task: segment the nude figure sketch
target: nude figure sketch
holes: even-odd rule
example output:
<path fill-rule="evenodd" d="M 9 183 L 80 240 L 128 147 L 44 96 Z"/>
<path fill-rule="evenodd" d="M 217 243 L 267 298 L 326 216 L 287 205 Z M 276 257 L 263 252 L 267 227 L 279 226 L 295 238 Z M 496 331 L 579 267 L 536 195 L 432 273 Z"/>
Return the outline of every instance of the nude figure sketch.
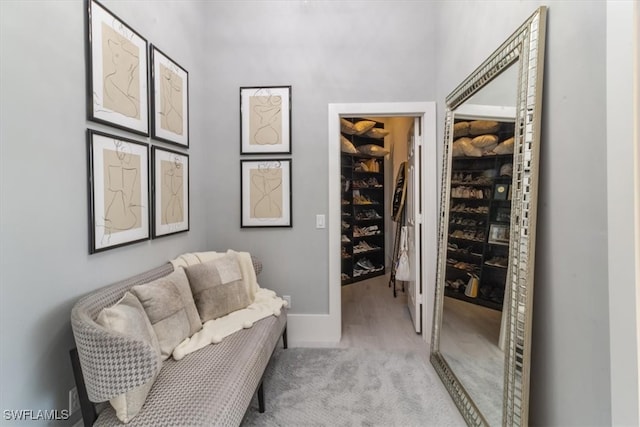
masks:
<path fill-rule="evenodd" d="M 273 95 L 266 93 L 263 94 L 259 93 L 250 97 L 250 145 L 275 145 L 281 143 L 282 109 L 282 97 L 278 95 Z"/>
<path fill-rule="evenodd" d="M 251 183 L 250 190 L 250 214 L 251 218 L 281 218 L 283 210 L 283 193 L 282 186 L 283 182 L 282 169 L 279 164 L 270 163 L 250 170 L 250 179 Z"/>
<path fill-rule="evenodd" d="M 139 77 L 140 57 L 139 48 L 126 38 L 104 23 L 102 23 L 103 103 L 104 107 L 128 117 L 140 119 L 140 81 Z"/>
<path fill-rule="evenodd" d="M 161 64 L 160 65 L 160 114 L 161 118 L 160 123 L 161 128 L 179 135 L 183 135 L 183 79 L 175 72 Z"/>
<path fill-rule="evenodd" d="M 184 221 L 183 203 L 184 173 L 183 165 L 177 157 L 173 161 L 161 160 L 161 224 L 165 225 L 169 224 L 180 223 Z"/>
<path fill-rule="evenodd" d="M 104 210 L 103 214 L 104 230 L 104 240 L 108 241 L 113 234 L 124 231 L 140 228 L 142 224 L 142 204 L 140 188 L 140 181 L 141 159 L 139 155 L 131 153 L 127 144 L 121 141 L 114 140 L 114 149 L 103 149 L 104 167 Z"/>

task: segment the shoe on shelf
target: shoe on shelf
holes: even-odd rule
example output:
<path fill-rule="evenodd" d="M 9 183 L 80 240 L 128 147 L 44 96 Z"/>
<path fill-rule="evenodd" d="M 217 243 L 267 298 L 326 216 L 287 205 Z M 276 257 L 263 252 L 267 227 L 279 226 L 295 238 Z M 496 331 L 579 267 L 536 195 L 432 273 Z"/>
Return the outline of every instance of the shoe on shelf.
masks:
<path fill-rule="evenodd" d="M 378 267 L 376 267 L 374 266 L 371 261 L 366 258 L 360 258 L 362 259 L 358 260 L 356 264 L 360 267 L 369 271 L 374 270 Z"/>

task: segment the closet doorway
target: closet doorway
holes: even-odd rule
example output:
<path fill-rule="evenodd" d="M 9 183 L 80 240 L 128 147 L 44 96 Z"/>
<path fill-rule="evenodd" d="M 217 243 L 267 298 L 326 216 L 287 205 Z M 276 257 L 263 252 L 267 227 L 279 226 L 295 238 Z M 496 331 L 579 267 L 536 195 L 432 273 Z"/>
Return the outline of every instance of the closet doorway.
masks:
<path fill-rule="evenodd" d="M 360 267 L 355 267 L 355 277 L 350 277 L 348 273 L 352 267 L 343 267 L 343 257 L 350 253 L 343 253 L 343 228 L 350 223 L 343 222 L 343 193 L 345 181 L 342 171 L 344 159 L 341 149 L 341 118 L 353 123 L 360 118 L 367 118 L 394 132 L 392 141 L 385 142 L 385 148 L 390 151 L 384 162 L 384 200 L 384 225 L 379 225 L 386 235 L 384 239 L 377 238 L 378 246 L 383 245 L 384 259 L 387 275 L 369 281 L 377 281 L 378 291 L 381 279 L 388 279 L 392 267 L 396 230 L 402 225 L 391 220 L 392 195 L 397 173 L 401 166 L 405 167 L 408 186 L 405 198 L 405 223 L 409 231 L 409 255 L 415 280 L 404 283 L 407 300 L 415 332 L 422 332 L 423 341 L 430 341 L 431 319 L 435 274 L 437 214 L 437 159 L 435 139 L 435 103 L 419 103 L 345 104 L 329 104 L 329 282 L 330 312 L 327 332 L 339 341 L 342 333 L 342 285 L 359 286 L 348 284 L 359 282 Z M 347 263 L 355 263 L 364 257 L 356 257 L 353 250 Z M 359 198 L 368 199 L 363 192 L 356 192 Z M 386 288 L 389 298 L 393 298 L 392 288 Z M 396 282 L 398 289 L 402 289 L 402 283 Z M 359 181 L 354 178 L 348 181 Z"/>

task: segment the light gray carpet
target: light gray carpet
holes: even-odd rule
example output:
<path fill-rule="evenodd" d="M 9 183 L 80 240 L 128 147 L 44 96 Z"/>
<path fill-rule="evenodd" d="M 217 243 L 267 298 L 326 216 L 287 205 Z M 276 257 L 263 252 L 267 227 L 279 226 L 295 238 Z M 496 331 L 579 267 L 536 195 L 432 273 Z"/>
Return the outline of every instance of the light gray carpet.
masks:
<path fill-rule="evenodd" d="M 340 349 L 320 349 L 293 348 L 285 350 L 277 350 L 265 375 L 265 389 L 266 413 L 260 414 L 255 396 L 242 426 L 458 426 L 465 424 L 437 375 L 430 365 L 425 364 L 424 358 L 412 352 L 395 352 L 354 348 Z"/>

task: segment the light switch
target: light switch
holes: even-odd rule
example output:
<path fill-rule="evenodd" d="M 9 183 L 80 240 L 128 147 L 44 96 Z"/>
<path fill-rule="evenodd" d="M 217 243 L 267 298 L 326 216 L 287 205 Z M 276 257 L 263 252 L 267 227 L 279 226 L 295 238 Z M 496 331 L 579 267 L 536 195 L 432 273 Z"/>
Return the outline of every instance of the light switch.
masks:
<path fill-rule="evenodd" d="M 316 228 L 319 229 L 323 229 L 326 227 L 325 216 L 324 214 L 317 214 L 316 217 Z"/>

